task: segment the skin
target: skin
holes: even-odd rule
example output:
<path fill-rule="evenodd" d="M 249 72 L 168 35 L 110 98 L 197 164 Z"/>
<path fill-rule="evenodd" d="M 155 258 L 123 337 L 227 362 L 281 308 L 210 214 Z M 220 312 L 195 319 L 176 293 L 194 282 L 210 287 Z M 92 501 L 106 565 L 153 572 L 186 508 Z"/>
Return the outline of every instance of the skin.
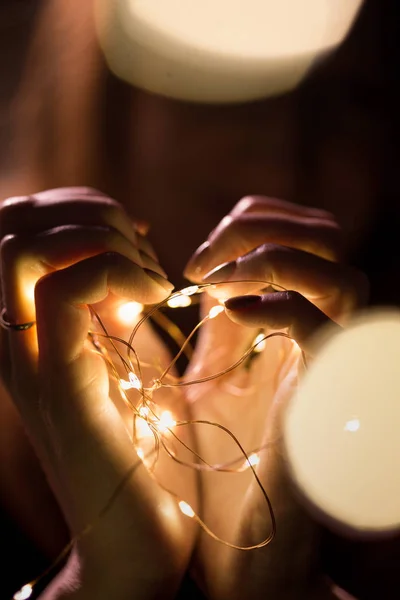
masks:
<path fill-rule="evenodd" d="M 113 304 L 102 305 L 109 295 L 149 304 L 163 300 L 172 289 L 154 258 L 144 251 L 143 237 L 133 228 L 121 206 L 94 189 L 64 188 L 6 201 L 1 208 L 2 237 L 1 252 L 3 302 L 12 323 L 36 320 L 36 327 L 23 332 L 2 332 L 8 343 L 7 363 L 12 366 L 6 382 L 73 537 L 79 534 L 87 523 L 92 522 L 132 464 L 132 446 L 121 415 L 113 404 L 105 361 L 85 343 L 91 319 L 87 304 L 100 304 L 100 314 L 112 315 Z M 289 399 L 298 375 L 298 356 L 291 345 L 269 369 L 276 383 L 268 386 L 257 374 L 251 376 L 250 387 L 256 386 L 255 398 L 246 398 L 246 405 L 253 408 L 247 413 L 230 409 L 229 394 L 225 404 L 217 380 L 199 397 L 188 392 L 173 409 L 180 419 L 193 418 L 220 422 L 234 432 L 248 449 L 272 442 L 273 458 L 266 461 L 267 470 L 260 469 L 260 477 L 266 482 L 277 514 L 278 537 L 275 544 L 254 555 L 225 549 L 203 534 L 196 545 L 195 528 L 188 529 L 173 500 L 156 484 L 142 467 L 135 470 L 107 516 L 96 523 L 89 535 L 79 539 L 68 565 L 45 593 L 43 598 L 96 597 L 108 593 L 110 581 L 119 597 L 157 598 L 165 585 L 173 598 L 193 552 L 196 577 L 208 598 L 259 598 L 267 592 L 274 598 L 306 598 L 324 585 L 316 560 L 318 529 L 293 498 L 279 446 L 281 409 Z M 237 256 L 231 278 L 266 280 L 294 291 L 277 297 L 257 296 L 252 310 L 229 301 L 226 310 L 228 320 L 205 330 L 189 370 L 202 373 L 208 366 L 214 339 L 223 339 L 225 357 L 247 334 L 246 326 L 288 330 L 306 351 L 308 338 L 330 316 L 341 322 L 364 298 L 366 286 L 362 275 L 334 262 L 338 231 L 332 215 L 258 197 L 241 201 L 211 235 L 204 260 L 204 244 L 185 269 L 187 277 L 197 281 L 227 281 L 227 298 L 235 294 L 221 268 L 211 268 Z M 201 474 L 201 515 L 212 528 L 217 522 L 224 540 L 232 537 L 232 521 L 235 525 L 232 542 L 239 545 L 258 543 L 252 540 L 270 527 L 252 481 L 241 485 L 211 482 Z M 169 461 L 166 481 L 195 507 L 198 501 L 193 471 L 175 474 Z M 224 447 L 212 433 L 196 434 L 196 443 L 202 456 L 213 446 L 224 455 Z M 243 497 L 247 498 L 238 513 L 219 508 Z M 34 302 L 27 300 L 24 286 L 33 277 L 36 281 Z M 159 343 L 150 332 L 146 341 L 153 355 L 161 352 Z M 318 597 L 330 597 L 328 587 Z M 290 249 L 281 244 L 290 237 Z M 288 251 L 291 259 L 282 259 Z M 213 368 L 220 369 L 213 359 Z"/>
<path fill-rule="evenodd" d="M 90 4 L 47 2 L 36 24 L 25 22 L 36 32 L 25 56 L 17 42 L 28 35 L 9 35 L 7 49 L 19 50 L 21 80 L 8 99 L 13 108 L 12 144 L 7 166 L 0 180 L 2 197 L 56 187 L 89 183 L 121 201 L 128 213 L 116 224 L 94 209 L 95 219 L 82 223 L 66 208 L 56 223 L 66 228 L 59 242 L 62 261 L 51 268 L 80 263 L 91 272 L 92 266 L 68 241 L 68 226 L 83 225 L 83 239 L 91 227 L 121 229 L 123 252 L 113 233 L 90 248 L 89 256 L 117 251 L 134 263 L 140 259 L 126 240 L 132 219 L 146 219 L 152 223 L 150 236 L 174 285 L 183 285 L 182 271 L 193 250 L 205 240 L 209 243 L 208 262 L 199 274 L 190 262 L 185 275 L 194 281 L 224 263 L 243 257 L 236 265 L 241 276 L 267 271 L 267 277 L 286 276 L 283 285 L 298 292 L 274 304 L 264 300 L 250 310 L 228 310 L 228 317 L 244 326 L 265 324 L 288 328 L 306 350 L 310 334 L 326 320 L 325 314 L 343 324 L 352 310 L 366 299 L 366 287 L 361 275 L 347 267 L 343 258 L 365 240 L 376 209 L 376 191 L 379 187 L 385 134 L 382 122 L 354 106 L 351 93 L 336 96 L 344 81 L 354 78 L 374 88 L 368 44 L 360 62 L 350 44 L 346 54 L 341 54 L 314 77 L 309 87 L 284 97 L 247 106 L 231 107 L 199 107 L 157 98 L 107 79 L 108 94 L 115 96 L 111 128 L 104 130 L 104 69 L 94 33 Z M 194 556 L 197 580 L 210 597 L 223 598 L 254 581 L 253 597 L 268 590 L 273 598 L 292 597 L 298 581 L 307 599 L 313 594 L 330 594 L 313 559 L 296 565 L 293 549 L 296 526 L 300 523 L 305 545 L 320 533 L 290 496 L 278 454 L 272 468 L 277 499 L 283 496 L 281 522 L 293 522 L 293 527 L 279 539 L 279 562 L 293 574 L 293 586 L 288 589 L 286 580 L 271 581 L 269 574 L 275 571 L 267 548 L 251 566 L 252 577 L 247 579 L 250 555 L 239 559 L 215 545 L 208 553 L 208 540 L 201 537 Z M 3 474 L 5 503 L 30 534 L 51 556 L 55 554 L 67 537 L 59 509 L 52 498 L 54 492 L 69 527 L 75 530 L 64 502 L 64 489 L 47 488 L 30 448 L 32 443 L 50 479 L 68 463 L 47 465 L 46 451 L 38 450 L 38 438 L 46 437 L 43 423 L 32 428 L 20 407 L 29 401 L 12 389 L 15 405 L 5 391 L 1 405 L 2 420 L 19 443 L 8 449 L 7 468 Z M 179 522 L 172 533 L 169 524 L 150 519 L 150 526 L 164 540 L 162 556 L 171 559 L 153 588 L 142 588 L 149 597 L 156 596 L 158 585 L 174 594 L 194 548 L 194 537 L 181 536 Z M 139 544 L 148 536 L 146 531 L 134 536 L 138 545 L 127 550 L 133 540 L 115 540 L 121 551 L 119 557 L 97 556 L 97 543 L 78 554 L 90 567 L 82 589 L 72 592 L 78 597 L 97 597 L 92 574 L 115 568 L 135 561 Z M 304 152 L 298 112 L 309 97 L 313 119 L 316 98 L 321 115 L 313 144 Z M 99 202 L 99 192 L 50 192 L 43 208 L 58 204 L 55 212 L 75 201 L 81 202 L 94 193 L 92 208 Z M 64 282 L 54 279 L 40 296 L 43 315 L 54 305 L 54 321 L 63 307 L 53 301 Z M 14 257 L 35 247 L 41 234 L 56 226 L 41 219 L 33 240 L 25 241 Z M 119 580 L 121 596 L 138 592 L 137 571 Z M 226 563 L 237 567 L 241 580 L 225 581 L 215 566 Z M 51 349 L 28 360 L 47 369 L 47 361 L 60 350 L 55 338 Z M 123 449 L 116 451 L 121 464 L 111 468 L 110 482 L 117 481 L 127 460 Z M 253 528 L 242 508 L 236 537 L 246 536 Z M 33 487 L 26 478 L 16 478 L 13 466 L 22 462 L 32 474 Z M 9 362 L 21 361 L 2 352 L 5 385 L 10 389 L 14 384 L 8 380 Z M 144 569 L 165 563 L 150 546 Z M 132 528 L 139 526 L 129 509 L 121 505 L 120 519 L 133 519 Z M 210 417 L 216 414 L 215 396 L 202 408 Z M 103 273 L 114 267 L 101 258 L 94 266 Z M 53 330 L 44 315 L 42 330 L 49 334 L 41 339 L 52 339 Z M 6 273 L 11 290 L 23 273 Z M 136 503 L 136 489 L 148 493 L 145 481 L 134 484 L 133 499 Z M 236 205 L 239 199 L 257 189 L 263 198 L 252 197 Z M 97 288 L 94 282 L 80 302 L 88 301 Z M 41 73 L 39 89 L 37 71 L 46 57 L 47 71 Z M 26 235 L 6 226 L 1 235 Z M 300 210 L 297 206 L 310 204 L 326 211 Z M 296 204 L 281 204 L 270 197 L 292 199 Z M 296 367 L 288 361 L 287 377 L 296 375 Z M 262 414 L 266 435 L 275 431 Z M 70 305 L 76 304 L 72 271 Z M 42 533 L 50 529 L 59 533 L 50 540 Z M 204 511 L 214 518 L 206 494 Z M 100 445 L 101 460 L 109 463 L 108 456 Z M 279 401 L 269 392 L 268 405 Z M 30 444 L 24 436 L 23 426 L 29 430 Z M 120 104 L 127 108 L 119 122 Z M 335 217 L 344 232 L 341 241 Z M 196 227 L 188 227 L 195 213 Z M 82 329 L 75 341 L 82 345 Z M 85 506 L 83 502 L 81 522 L 85 522 Z M 25 374 L 25 363 L 15 366 Z M 49 381 L 49 391 L 60 383 Z M 234 234 L 235 245 L 225 243 Z M 99 482 L 95 480 L 92 489 L 97 493 Z M 73 214 L 82 214 L 75 203 Z M 128 292 L 136 300 L 136 288 Z M 190 404 L 182 409 L 198 411 Z M 77 435 L 83 444 L 83 428 Z M 73 593 L 52 590 L 49 594 Z M 57 22 L 58 35 L 51 35 Z M 242 489 L 232 491 L 242 498 Z M 219 222 L 230 212 L 230 220 Z M 11 296 L 10 311 L 16 299 Z M 199 354 L 199 365 L 206 363 Z M 215 554 L 215 565 L 208 559 Z M 102 424 L 99 437 L 104 440 Z M 103 402 L 109 406 L 107 393 Z"/>

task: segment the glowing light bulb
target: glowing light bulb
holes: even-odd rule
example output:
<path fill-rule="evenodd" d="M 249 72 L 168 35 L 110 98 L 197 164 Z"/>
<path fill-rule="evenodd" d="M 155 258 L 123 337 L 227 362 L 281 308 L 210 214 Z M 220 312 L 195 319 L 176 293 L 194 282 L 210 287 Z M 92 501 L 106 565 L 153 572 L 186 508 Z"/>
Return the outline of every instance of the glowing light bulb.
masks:
<path fill-rule="evenodd" d="M 221 313 L 225 311 L 224 306 L 220 305 L 215 305 L 217 306 L 213 306 L 210 310 L 208 316 L 209 319 L 212 319 L 219 315 Z"/>
<path fill-rule="evenodd" d="M 257 353 L 260 353 L 265 350 L 266 345 L 265 334 L 261 333 L 256 336 L 256 337 L 252 345 L 254 346 L 253 351 Z"/>
<path fill-rule="evenodd" d="M 190 296 L 196 294 L 199 290 L 199 286 L 195 285 L 184 288 L 180 292 L 181 294 L 185 296 Z"/>
<path fill-rule="evenodd" d="M 260 462 L 260 457 L 257 453 L 252 453 L 248 458 L 248 460 L 245 460 L 240 470 L 241 472 L 250 468 L 250 466 L 257 466 Z"/>
<path fill-rule="evenodd" d="M 25 584 L 19 591 L 14 594 L 13 599 L 14 600 L 25 600 L 29 598 L 32 594 L 33 588 L 31 584 Z"/>
<path fill-rule="evenodd" d="M 141 440 L 144 438 L 152 437 L 153 435 L 152 429 L 150 427 L 147 421 L 142 418 L 136 418 L 135 423 L 135 431 L 137 439 L 137 440 Z"/>
<path fill-rule="evenodd" d="M 136 322 L 138 317 L 143 310 L 143 305 L 137 302 L 129 302 L 123 304 L 118 308 L 117 313 L 118 318 L 123 324 L 130 325 Z"/>
<path fill-rule="evenodd" d="M 258 454 L 254 453 L 250 455 L 248 459 L 248 463 L 253 466 L 255 466 L 259 464 L 260 462 L 260 458 Z"/>
<path fill-rule="evenodd" d="M 167 305 L 171 308 L 175 308 L 186 307 L 190 305 L 191 305 L 191 298 L 187 295 L 179 295 L 171 297 L 167 302 Z"/>
<path fill-rule="evenodd" d="M 179 507 L 182 513 L 187 516 L 191 518 L 192 518 L 196 515 L 195 514 L 193 510 L 189 504 L 184 501 L 180 501 L 179 503 Z"/>
<path fill-rule="evenodd" d="M 120 382 L 121 387 L 125 390 L 132 389 L 137 389 L 137 390 L 141 389 L 141 383 L 137 375 L 132 372 L 130 372 L 128 376 L 129 377 L 129 381 L 121 379 Z"/>
<path fill-rule="evenodd" d="M 149 408 L 146 406 L 141 406 L 139 410 L 139 413 L 141 417 L 146 418 L 149 414 Z"/>
<path fill-rule="evenodd" d="M 157 423 L 157 428 L 159 431 L 163 433 L 167 431 L 176 425 L 176 421 L 174 420 L 171 412 L 167 410 L 168 411 L 163 411 L 163 412 L 160 416 L 159 420 Z"/>
<path fill-rule="evenodd" d="M 355 432 L 359 429 L 360 425 L 360 423 L 359 419 L 355 418 L 354 419 L 348 420 L 345 425 L 344 428 L 345 431 L 354 432 Z"/>

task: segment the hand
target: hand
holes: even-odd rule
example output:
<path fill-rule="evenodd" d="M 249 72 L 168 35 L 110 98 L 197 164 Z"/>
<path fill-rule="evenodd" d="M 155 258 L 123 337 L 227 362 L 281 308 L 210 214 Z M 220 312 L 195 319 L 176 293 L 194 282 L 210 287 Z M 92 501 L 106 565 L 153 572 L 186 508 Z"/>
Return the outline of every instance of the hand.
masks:
<path fill-rule="evenodd" d="M 68 524 L 72 536 L 78 536 L 69 565 L 46 593 L 46 597 L 121 598 L 173 597 L 189 561 L 195 533 L 171 496 L 161 489 L 139 461 L 126 425 L 110 396 L 109 375 L 105 362 L 88 341 L 88 332 L 92 325 L 88 304 L 99 304 L 107 313 L 107 303 L 128 299 L 147 304 L 162 301 L 172 289 L 147 242 L 117 203 L 97 191 L 84 188 L 64 188 L 6 201 L 1 208 L 1 240 L 2 291 L 7 320 L 12 323 L 36 322 L 35 326 L 23 331 L 10 330 L 3 332 L 8 350 L 2 362 L 2 375 L 18 409 Z M 182 493 L 196 507 L 194 477 L 186 474 L 185 483 L 171 460 L 163 473 L 171 489 Z M 150 352 L 166 357 L 166 350 L 148 327 L 144 334 Z M 181 398 L 174 396 L 175 412 L 184 419 L 185 408 Z M 107 511 L 97 518 L 125 477 L 126 481 Z M 88 525 L 93 525 L 86 535 L 79 536 Z M 171 399 L 161 398 L 160 404 Z"/>
<path fill-rule="evenodd" d="M 309 357 L 314 353 L 310 338 L 321 325 L 332 320 L 332 327 L 343 325 L 353 310 L 366 300 L 368 286 L 362 274 L 336 261 L 340 247 L 340 231 L 332 216 L 325 212 L 265 198 L 244 198 L 217 227 L 187 265 L 186 276 L 196 282 L 228 282 L 223 287 L 226 296 L 236 296 L 225 303 L 226 315 L 209 321 L 200 336 L 197 353 L 191 367 L 197 378 L 221 371 L 240 357 L 261 328 L 267 334 L 277 330 L 287 332 Z M 282 447 L 281 421 L 284 408 L 296 387 L 302 362 L 300 349 L 291 341 L 281 337 L 266 342 L 265 350 L 247 367 L 241 367 L 219 379 L 188 388 L 194 418 L 210 420 L 223 424 L 235 434 L 248 453 L 260 447 L 257 472 L 270 498 L 275 515 L 277 531 L 272 543 L 261 549 L 244 552 L 219 544 L 202 532 L 197 549 L 197 571 L 209 597 L 217 600 L 268 598 L 272 600 L 331 597 L 331 591 L 320 570 L 318 550 L 319 528 L 297 502 L 288 477 Z M 270 535 L 272 524 L 268 508 L 251 471 L 235 475 L 202 472 L 202 515 L 204 520 L 219 537 L 239 546 L 257 544 Z M 227 462 L 239 453 L 220 431 L 204 427 L 198 433 L 199 453 L 215 463 Z M 228 283 L 242 280 L 268 281 L 278 290 L 285 288 L 289 292 L 262 293 L 260 285 Z M 209 296 L 202 307 L 206 313 L 215 300 Z"/>

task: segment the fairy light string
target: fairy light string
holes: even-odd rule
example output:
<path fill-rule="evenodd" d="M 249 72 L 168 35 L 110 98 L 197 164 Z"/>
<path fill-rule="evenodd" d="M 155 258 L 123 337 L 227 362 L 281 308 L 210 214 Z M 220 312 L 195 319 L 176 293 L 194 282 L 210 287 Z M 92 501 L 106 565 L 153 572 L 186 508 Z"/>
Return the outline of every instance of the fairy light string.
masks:
<path fill-rule="evenodd" d="M 253 342 L 237 361 L 215 374 L 189 380 L 170 374 L 183 353 L 189 360 L 193 353 L 191 342 L 194 336 L 203 325 L 225 311 L 222 301 L 214 305 L 187 336 L 162 311 L 163 307 L 179 308 L 191 305 L 193 298 L 207 291 L 213 291 L 227 284 L 221 283 L 194 285 L 173 293 L 165 300 L 154 306 L 146 307 L 131 302 L 135 321 L 128 341 L 109 333 L 99 314 L 90 306 L 94 324 L 99 327 L 87 333 L 95 351 L 101 355 L 107 364 L 110 376 L 116 383 L 121 399 L 132 413 L 132 438 L 137 460 L 127 472 L 93 523 L 87 525 L 78 535 L 74 536 L 53 563 L 38 577 L 25 585 L 13 595 L 13 600 L 25 600 L 30 597 L 35 586 L 64 560 L 76 542 L 89 533 L 97 523 L 108 511 L 136 468 L 142 463 L 161 488 L 175 499 L 182 514 L 194 520 L 204 532 L 217 542 L 234 549 L 248 551 L 259 549 L 271 543 L 276 534 L 276 520 L 270 499 L 255 469 L 260 461 L 260 452 L 270 446 L 272 442 L 246 452 L 239 440 L 228 428 L 219 423 L 207 420 L 175 420 L 170 411 L 158 412 L 154 394 L 161 388 L 181 388 L 218 379 L 233 371 L 243 364 L 248 366 L 252 360 L 264 350 L 267 341 L 275 337 L 282 337 L 295 341 L 287 333 L 280 331 L 266 334 L 259 330 Z M 168 458 L 180 465 L 199 471 L 238 473 L 249 470 L 264 499 L 270 518 L 271 527 L 268 536 L 258 543 L 248 546 L 240 546 L 218 537 L 185 500 L 158 480 L 154 472 L 162 448 Z M 179 349 L 169 363 L 147 388 L 143 383 L 143 367 L 152 366 L 140 360 L 134 345 L 135 338 L 142 325 L 151 319 L 173 339 Z M 218 429 L 232 441 L 238 450 L 238 456 L 225 464 L 211 464 L 177 434 L 179 430 L 193 425 Z M 246 284 L 261 289 L 271 286 L 283 288 L 267 282 L 248 280 L 228 283 Z M 150 451 L 145 452 L 141 445 L 140 432 L 146 432 L 143 437 L 152 439 L 154 443 Z M 181 446 L 193 457 L 191 461 L 179 458 L 173 444 Z M 117 365 L 106 344 L 118 359 L 126 378 L 120 376 Z M 129 394 L 134 389 L 137 401 L 132 401 Z M 129 321 L 129 315 L 125 315 L 122 320 Z M 148 458 L 152 458 L 152 464 L 147 464 Z M 301 357 L 306 365 L 303 351 Z"/>

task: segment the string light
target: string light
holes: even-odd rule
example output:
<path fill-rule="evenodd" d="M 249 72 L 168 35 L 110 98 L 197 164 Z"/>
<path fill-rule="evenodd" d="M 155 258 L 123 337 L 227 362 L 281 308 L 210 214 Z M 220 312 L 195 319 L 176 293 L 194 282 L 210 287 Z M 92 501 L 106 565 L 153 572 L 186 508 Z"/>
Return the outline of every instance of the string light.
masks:
<path fill-rule="evenodd" d="M 190 505 L 184 501 L 180 501 L 178 504 L 180 509 L 182 513 L 190 518 L 193 518 L 195 515 L 195 513 Z"/>
<path fill-rule="evenodd" d="M 253 342 L 254 350 L 255 353 L 260 353 L 264 351 L 266 346 L 266 337 L 264 332 L 258 334 Z"/>
<path fill-rule="evenodd" d="M 139 316 L 143 311 L 143 305 L 137 302 L 132 301 L 132 302 L 125 303 L 119 306 L 117 310 L 117 316 L 119 320 L 122 324 L 129 325 L 133 325 L 137 320 Z"/>
<path fill-rule="evenodd" d="M 156 424 L 157 429 L 162 433 L 166 432 L 173 427 L 176 426 L 176 422 L 173 417 L 171 412 L 167 410 L 161 414 L 161 415 L 158 422 Z"/>
<path fill-rule="evenodd" d="M 31 597 L 33 590 L 33 586 L 30 584 L 25 584 L 19 591 L 14 594 L 13 599 L 14 600 L 26 600 Z"/>
<path fill-rule="evenodd" d="M 103 355 L 110 370 L 110 375 L 117 379 L 121 396 L 133 412 L 133 441 L 136 454 L 146 467 L 150 475 L 155 478 L 154 467 L 161 447 L 171 459 L 177 463 L 198 470 L 231 473 L 239 473 L 246 470 L 250 470 L 264 498 L 270 515 L 271 529 L 267 538 L 257 544 L 250 546 L 238 546 L 220 538 L 212 532 L 188 503 L 163 486 L 158 482 L 161 487 L 177 500 L 178 507 L 184 515 L 195 520 L 206 533 L 216 541 L 232 548 L 245 551 L 264 547 L 274 539 L 276 531 L 275 517 L 270 500 L 254 468 L 260 463 L 259 449 L 247 454 L 237 437 L 227 428 L 221 424 L 205 420 L 177 421 L 170 410 L 165 410 L 158 414 L 158 407 L 152 396 L 161 388 L 183 387 L 216 379 L 232 371 L 265 348 L 266 341 L 276 335 L 291 339 L 285 332 L 275 332 L 268 335 L 260 332 L 241 358 L 227 368 L 213 375 L 193 380 L 171 377 L 170 372 L 180 355 L 186 350 L 193 335 L 206 321 L 216 318 L 225 311 L 223 303 L 214 305 L 186 338 L 170 320 L 158 320 L 159 310 L 165 306 L 174 307 L 189 306 L 193 295 L 216 290 L 219 284 L 205 284 L 190 286 L 172 294 L 169 298 L 143 313 L 144 307 L 138 303 L 128 303 L 119 307 L 118 312 L 119 319 L 140 317 L 134 326 L 128 341 L 110 335 L 100 317 L 91 306 L 91 310 L 102 331 L 89 332 L 89 338 L 97 351 Z M 133 344 L 139 328 L 149 319 L 154 317 L 155 321 L 164 325 L 166 330 L 176 341 L 180 340 L 181 345 L 180 350 L 160 376 L 153 380 L 151 387 L 145 387 L 142 380 L 142 366 Z M 202 425 L 217 428 L 235 444 L 242 458 L 241 464 L 235 468 L 234 464 L 240 463 L 240 458 L 225 464 L 214 465 L 209 463 L 178 436 L 178 429 L 192 425 Z M 80 535 L 76 536 L 44 574 L 24 586 L 14 595 L 13 600 L 25 600 L 31 596 L 34 585 L 62 560 L 75 542 L 93 528 L 92 524 L 86 527 Z M 127 379 L 119 377 L 117 368 L 106 349 L 99 339 L 110 343 L 121 362 L 126 373 Z M 193 461 L 181 460 L 170 445 L 172 441 L 184 447 L 193 457 Z M 110 507 L 119 492 L 130 476 L 131 469 L 97 517 L 101 518 Z M 139 392 L 139 401 L 133 402 L 127 393 L 131 390 Z M 243 282 L 232 282 L 233 283 L 263 284 L 259 288 L 269 286 L 268 282 L 253 281 Z M 151 469 L 146 464 L 146 454 L 155 456 Z M 126 350 L 126 357 L 118 350 L 118 344 L 122 344 Z M 153 448 L 147 453 L 148 443 L 153 443 Z M 134 367 L 132 359 L 136 362 Z"/>
<path fill-rule="evenodd" d="M 167 301 L 167 305 L 171 308 L 183 308 L 191 305 L 192 301 L 189 295 L 178 295 L 174 297 L 172 297 Z"/>
<path fill-rule="evenodd" d="M 217 305 L 215 306 L 213 306 L 210 310 L 208 316 L 209 319 L 213 319 L 215 318 L 225 310 L 223 305 Z"/>
<path fill-rule="evenodd" d="M 137 375 L 132 372 L 129 372 L 128 375 L 129 381 L 121 379 L 119 382 L 123 390 L 134 389 L 135 389 L 139 390 L 141 387 L 141 383 Z"/>

